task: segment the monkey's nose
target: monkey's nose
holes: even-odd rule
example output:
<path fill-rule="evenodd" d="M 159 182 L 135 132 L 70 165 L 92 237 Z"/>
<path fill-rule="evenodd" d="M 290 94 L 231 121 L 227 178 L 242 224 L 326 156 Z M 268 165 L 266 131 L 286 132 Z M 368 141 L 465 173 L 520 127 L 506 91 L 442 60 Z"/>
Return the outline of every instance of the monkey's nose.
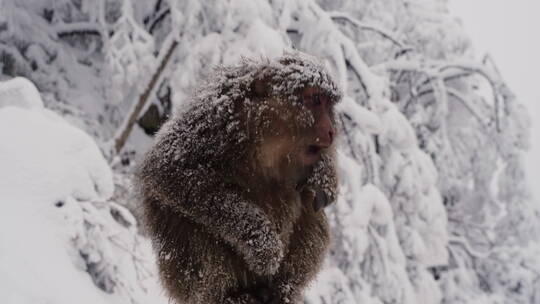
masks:
<path fill-rule="evenodd" d="M 334 132 L 330 131 L 326 134 L 323 135 L 325 136 L 320 136 L 316 138 L 316 145 L 321 148 L 327 148 L 331 146 L 333 142 L 333 133 Z"/>
<path fill-rule="evenodd" d="M 317 138 L 318 143 L 324 148 L 327 148 L 332 145 L 334 138 L 334 136 L 335 132 L 333 128 L 329 128 L 326 132 L 323 132 L 319 138 Z"/>
<path fill-rule="evenodd" d="M 321 116 L 318 123 L 316 127 L 317 141 L 322 147 L 326 148 L 332 145 L 334 139 L 335 131 L 332 121 L 328 115 L 321 115 Z"/>

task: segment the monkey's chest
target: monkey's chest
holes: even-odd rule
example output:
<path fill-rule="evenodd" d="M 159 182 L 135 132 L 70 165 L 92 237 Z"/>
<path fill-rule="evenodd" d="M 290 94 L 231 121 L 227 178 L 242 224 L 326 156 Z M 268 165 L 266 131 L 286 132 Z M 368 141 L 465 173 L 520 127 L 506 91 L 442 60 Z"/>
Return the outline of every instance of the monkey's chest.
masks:
<path fill-rule="evenodd" d="M 236 272 L 236 277 L 238 281 L 238 289 L 244 291 L 255 290 L 259 288 L 265 286 L 270 286 L 272 279 L 271 277 L 265 277 L 257 275 L 249 270 L 245 268 L 243 269 L 238 269 L 237 274 Z"/>

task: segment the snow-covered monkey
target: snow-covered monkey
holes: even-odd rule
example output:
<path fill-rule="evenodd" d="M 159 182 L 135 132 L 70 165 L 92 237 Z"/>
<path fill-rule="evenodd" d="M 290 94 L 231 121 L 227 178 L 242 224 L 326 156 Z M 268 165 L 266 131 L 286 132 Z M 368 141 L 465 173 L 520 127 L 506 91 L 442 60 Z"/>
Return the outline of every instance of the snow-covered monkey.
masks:
<path fill-rule="evenodd" d="M 217 68 L 212 77 L 197 90 L 190 103 L 171 118 L 158 134 L 156 142 L 141 164 L 137 175 L 145 212 L 145 219 L 157 253 L 162 280 L 171 297 L 179 303 L 232 303 L 298 303 L 302 298 L 303 289 L 319 270 L 329 242 L 329 233 L 323 207 L 335 200 L 337 183 L 335 170 L 333 145 L 335 130 L 333 107 L 340 99 L 340 93 L 330 75 L 318 60 L 302 53 L 288 53 L 277 59 L 243 60 L 237 65 Z"/>

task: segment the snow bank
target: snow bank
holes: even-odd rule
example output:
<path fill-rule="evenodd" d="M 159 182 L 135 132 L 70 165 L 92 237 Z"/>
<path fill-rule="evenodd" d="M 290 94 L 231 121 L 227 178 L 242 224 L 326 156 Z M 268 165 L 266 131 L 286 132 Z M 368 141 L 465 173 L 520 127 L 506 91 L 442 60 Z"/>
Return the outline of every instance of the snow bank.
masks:
<path fill-rule="evenodd" d="M 99 238 L 118 236 L 118 243 L 127 240 L 126 233 L 133 230 L 134 222 L 120 206 L 110 206 L 103 215 L 91 202 L 100 202 L 109 206 L 105 201 L 112 195 L 113 187 L 112 173 L 94 141 L 85 133 L 69 124 L 59 116 L 44 108 L 35 86 L 26 79 L 17 78 L 0 84 L 0 297 L 2 304 L 48 303 L 67 304 L 125 303 L 112 288 L 107 288 L 115 278 L 100 281 L 98 276 L 92 276 L 92 272 L 107 275 L 106 268 L 114 268 L 117 276 L 122 275 L 121 263 L 116 264 L 114 259 L 102 262 L 106 258 L 114 256 L 125 264 L 126 258 L 116 252 L 107 253 L 105 242 L 96 243 Z M 126 229 L 119 224 L 114 224 L 112 208 L 117 210 L 116 216 L 124 218 L 124 225 L 132 228 Z M 101 218 L 101 222 L 93 219 Z M 112 227 L 108 231 L 104 227 Z"/>
<path fill-rule="evenodd" d="M 26 200 L 35 199 L 46 202 L 53 202 L 70 195 L 81 200 L 105 199 L 111 196 L 113 191 L 112 173 L 93 139 L 81 130 L 73 127 L 55 113 L 44 108 L 39 93 L 36 88 L 29 80 L 22 78 L 17 78 L 0 84 L 0 140 L 2 144 L 0 148 L 0 162 L 2 169 L 2 177 L 0 181 L 0 194 L 2 198 L 13 197 Z"/>
<path fill-rule="evenodd" d="M 0 138 L 3 144 L 0 148 L 0 162 L 4 178 L 0 179 L 0 195 L 29 199 L 36 198 L 43 202 L 53 202 L 69 195 L 81 200 L 107 199 L 113 192 L 112 174 L 98 148 L 91 138 L 84 132 L 71 126 L 61 118 L 52 112 L 42 108 L 26 109 L 14 106 L 0 107 Z"/>
<path fill-rule="evenodd" d="M 10 105 L 25 108 L 43 108 L 43 103 L 35 85 L 27 79 L 21 77 L 17 77 L 7 81 L 0 83 L 0 108 L 2 108 Z"/>

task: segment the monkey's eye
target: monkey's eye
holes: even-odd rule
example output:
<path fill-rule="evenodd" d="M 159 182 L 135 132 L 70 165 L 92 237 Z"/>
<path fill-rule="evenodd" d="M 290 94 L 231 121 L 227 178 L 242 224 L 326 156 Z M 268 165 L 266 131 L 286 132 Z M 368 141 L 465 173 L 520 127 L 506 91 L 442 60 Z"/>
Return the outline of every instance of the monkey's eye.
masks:
<path fill-rule="evenodd" d="M 312 103 L 314 106 L 318 106 L 321 105 L 321 98 L 320 94 L 314 94 L 312 97 Z"/>
<path fill-rule="evenodd" d="M 304 97 L 301 103 L 306 106 L 309 107 L 315 107 L 320 106 L 322 102 L 322 98 L 320 94 L 316 93 L 314 94 L 308 95 Z"/>

